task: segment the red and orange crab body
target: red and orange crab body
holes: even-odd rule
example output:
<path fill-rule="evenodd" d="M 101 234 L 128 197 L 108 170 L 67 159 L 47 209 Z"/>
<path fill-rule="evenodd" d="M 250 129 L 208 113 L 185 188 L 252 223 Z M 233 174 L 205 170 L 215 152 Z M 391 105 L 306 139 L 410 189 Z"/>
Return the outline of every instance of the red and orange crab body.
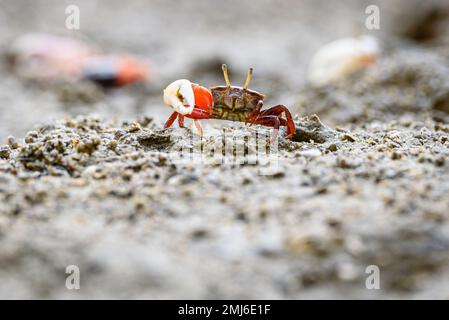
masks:
<path fill-rule="evenodd" d="M 208 89 L 184 79 L 178 80 L 170 84 L 164 91 L 164 102 L 168 105 L 172 107 L 174 111 L 165 124 L 165 128 L 170 127 L 177 118 L 181 128 L 184 124 L 184 116 L 193 119 L 197 129 L 202 135 L 202 130 L 199 124 L 198 120 L 203 119 L 218 119 L 243 122 L 253 124 L 258 124 L 274 128 L 273 138 L 276 137 L 280 126 L 287 126 L 287 132 L 286 138 L 292 138 L 296 131 L 295 125 L 290 112 L 286 106 L 282 105 L 277 105 L 271 108 L 263 110 L 262 109 L 265 96 L 253 90 L 247 89 L 252 76 L 252 69 L 249 70 L 245 83 L 243 87 L 231 86 L 226 65 L 222 65 L 226 86 L 218 86 Z M 285 113 L 285 117 L 281 116 Z"/>

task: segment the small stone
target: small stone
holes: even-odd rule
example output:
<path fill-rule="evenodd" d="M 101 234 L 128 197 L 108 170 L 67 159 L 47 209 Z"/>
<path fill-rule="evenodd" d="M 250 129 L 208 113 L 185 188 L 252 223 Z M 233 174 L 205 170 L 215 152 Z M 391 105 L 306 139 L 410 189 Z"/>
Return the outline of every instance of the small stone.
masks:
<path fill-rule="evenodd" d="M 9 159 L 10 153 L 10 148 L 7 146 L 4 146 L 0 147 L 0 158 L 5 159 Z"/>
<path fill-rule="evenodd" d="M 137 122 L 132 122 L 128 128 L 128 132 L 133 133 L 131 132 L 136 132 L 141 130 L 141 125 Z"/>
<path fill-rule="evenodd" d="M 427 157 L 425 155 L 421 154 L 417 157 L 419 158 L 417 159 L 419 163 L 423 163 L 427 161 Z"/>
<path fill-rule="evenodd" d="M 10 148 L 12 149 L 16 149 L 20 146 L 19 145 L 15 137 L 11 136 L 10 135 L 7 139 L 7 142 Z"/>
<path fill-rule="evenodd" d="M 146 127 L 153 122 L 153 118 L 151 117 L 145 116 L 142 118 L 138 119 L 138 123 L 143 127 Z"/>
<path fill-rule="evenodd" d="M 38 137 L 38 133 L 35 131 L 31 131 L 26 134 L 25 141 L 26 143 L 30 143 L 34 142 L 37 138 Z"/>
<path fill-rule="evenodd" d="M 345 169 L 349 169 L 357 167 L 357 164 L 353 163 L 347 159 L 339 157 L 337 157 L 336 162 L 337 167 Z"/>
<path fill-rule="evenodd" d="M 210 235 L 208 231 L 209 230 L 203 229 L 195 229 L 197 230 L 193 230 L 191 233 L 192 238 L 197 239 L 202 239 L 206 238 Z"/>
<path fill-rule="evenodd" d="M 131 181 L 131 180 L 133 176 L 133 171 L 130 169 L 128 169 L 124 171 L 121 176 L 122 176 L 122 179 L 126 181 Z"/>
<path fill-rule="evenodd" d="M 80 142 L 77 146 L 77 152 L 81 153 L 85 153 L 90 155 L 95 151 L 96 151 L 98 147 L 101 143 L 101 140 L 98 138 L 92 138 L 92 139 Z"/>
<path fill-rule="evenodd" d="M 338 220 L 334 218 L 330 218 L 326 220 L 328 226 L 334 229 L 341 229 L 342 223 Z"/>
<path fill-rule="evenodd" d="M 436 157 L 434 164 L 439 167 L 444 166 L 445 162 L 445 158 L 442 156 L 438 156 L 439 157 Z"/>
<path fill-rule="evenodd" d="M 115 136 L 115 139 L 119 140 L 121 138 L 127 135 L 128 133 L 127 131 L 122 129 L 118 129 L 115 133 L 114 138 Z"/>
<path fill-rule="evenodd" d="M 135 161 L 139 159 L 140 157 L 141 159 L 141 154 L 138 152 L 134 152 L 130 154 L 129 157 L 133 160 Z"/>
<path fill-rule="evenodd" d="M 393 151 L 391 155 L 391 159 L 393 160 L 397 160 L 402 158 L 402 154 L 400 152 L 394 151 Z"/>
<path fill-rule="evenodd" d="M 285 176 L 285 172 L 281 171 L 278 171 L 276 172 L 272 175 L 270 176 L 275 179 L 286 177 Z"/>
<path fill-rule="evenodd" d="M 118 146 L 118 142 L 115 140 L 111 140 L 109 144 L 109 149 L 114 150 L 116 150 L 117 146 Z"/>
<path fill-rule="evenodd" d="M 327 186 L 323 186 L 325 185 L 321 186 L 318 186 L 316 189 L 316 193 L 319 194 L 324 194 L 328 192 L 328 190 Z"/>
<path fill-rule="evenodd" d="M 337 147 L 336 144 L 330 144 L 327 149 L 332 152 L 333 152 L 337 151 Z"/>
<path fill-rule="evenodd" d="M 345 133 L 341 135 L 341 139 L 347 141 L 351 142 L 355 142 L 356 141 L 354 137 L 347 133 Z"/>

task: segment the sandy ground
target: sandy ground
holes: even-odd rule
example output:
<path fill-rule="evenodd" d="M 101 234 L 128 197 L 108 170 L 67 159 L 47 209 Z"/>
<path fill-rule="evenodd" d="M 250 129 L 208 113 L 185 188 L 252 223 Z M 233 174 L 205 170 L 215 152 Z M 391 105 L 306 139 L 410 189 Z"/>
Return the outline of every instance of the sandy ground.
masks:
<path fill-rule="evenodd" d="M 24 32 L 43 31 L 80 37 L 117 52 L 130 51 L 152 61 L 152 83 L 107 91 L 86 83 L 74 86 L 33 84 L 14 77 L 5 61 L 0 67 L 0 298 L 314 298 L 448 298 L 449 192 L 449 10 L 443 1 L 346 1 L 331 5 L 329 1 L 248 1 L 174 1 L 101 1 L 70 1 L 81 8 L 81 31 L 67 31 L 64 27 L 66 3 L 59 1 L 4 1 L 0 1 L 0 47 L 4 52 L 13 39 Z M 233 81 L 240 84 L 249 65 L 256 70 L 251 88 L 268 94 L 266 105 L 285 103 L 295 113 L 298 132 L 291 142 L 280 137 L 274 172 L 263 163 L 236 165 L 233 160 L 234 151 L 216 159 L 208 156 L 200 162 L 175 159 L 176 150 L 184 149 L 197 156 L 201 142 L 187 129 L 162 129 L 162 124 L 171 111 L 161 101 L 161 89 L 172 80 L 185 77 L 208 86 L 222 84 L 220 64 L 228 63 Z M 308 60 L 320 46 L 331 40 L 367 32 L 381 39 L 384 49 L 377 65 L 336 84 L 314 89 L 305 82 Z M 257 126 L 249 128 L 234 123 L 210 121 L 202 147 L 218 146 L 223 140 L 237 139 L 236 146 L 252 151 L 256 146 L 238 139 L 248 134 L 266 133 L 266 129 Z M 364 27 L 366 5 L 375 3 L 381 7 L 381 30 L 368 32 Z M 67 264 L 80 266 L 81 290 L 68 290 L 65 285 Z M 377 264 L 381 273 L 381 290 L 367 290 L 365 267 Z"/>

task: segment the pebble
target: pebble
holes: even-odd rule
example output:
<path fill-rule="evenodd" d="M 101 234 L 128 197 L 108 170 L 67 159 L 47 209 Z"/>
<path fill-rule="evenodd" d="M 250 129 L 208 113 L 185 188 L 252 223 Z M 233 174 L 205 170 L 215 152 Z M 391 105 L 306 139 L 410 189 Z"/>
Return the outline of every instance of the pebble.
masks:
<path fill-rule="evenodd" d="M 19 143 L 17 141 L 15 137 L 11 136 L 10 135 L 7 139 L 8 146 L 12 149 L 17 149 L 19 147 Z"/>
<path fill-rule="evenodd" d="M 10 155 L 11 151 L 9 147 L 10 146 L 3 146 L 1 147 L 0 148 L 0 158 L 4 159 L 8 159 Z"/>
<path fill-rule="evenodd" d="M 345 141 L 354 142 L 357 140 L 351 135 L 347 133 L 343 133 L 345 134 L 342 134 L 341 139 Z"/>

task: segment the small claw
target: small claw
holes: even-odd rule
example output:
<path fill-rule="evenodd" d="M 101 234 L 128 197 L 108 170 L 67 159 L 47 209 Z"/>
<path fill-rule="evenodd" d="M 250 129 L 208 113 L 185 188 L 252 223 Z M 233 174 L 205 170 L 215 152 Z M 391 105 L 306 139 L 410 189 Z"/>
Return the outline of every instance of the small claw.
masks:
<path fill-rule="evenodd" d="M 251 122 L 250 121 L 250 126 L 254 125 L 258 119 L 259 117 L 259 115 L 255 115 L 254 117 L 253 115 Z"/>
<path fill-rule="evenodd" d="M 191 114 L 195 106 L 195 98 L 194 93 L 191 82 L 185 79 L 181 79 L 175 81 L 170 84 L 164 89 L 163 94 L 164 103 L 170 106 L 177 112 L 183 115 Z"/>

